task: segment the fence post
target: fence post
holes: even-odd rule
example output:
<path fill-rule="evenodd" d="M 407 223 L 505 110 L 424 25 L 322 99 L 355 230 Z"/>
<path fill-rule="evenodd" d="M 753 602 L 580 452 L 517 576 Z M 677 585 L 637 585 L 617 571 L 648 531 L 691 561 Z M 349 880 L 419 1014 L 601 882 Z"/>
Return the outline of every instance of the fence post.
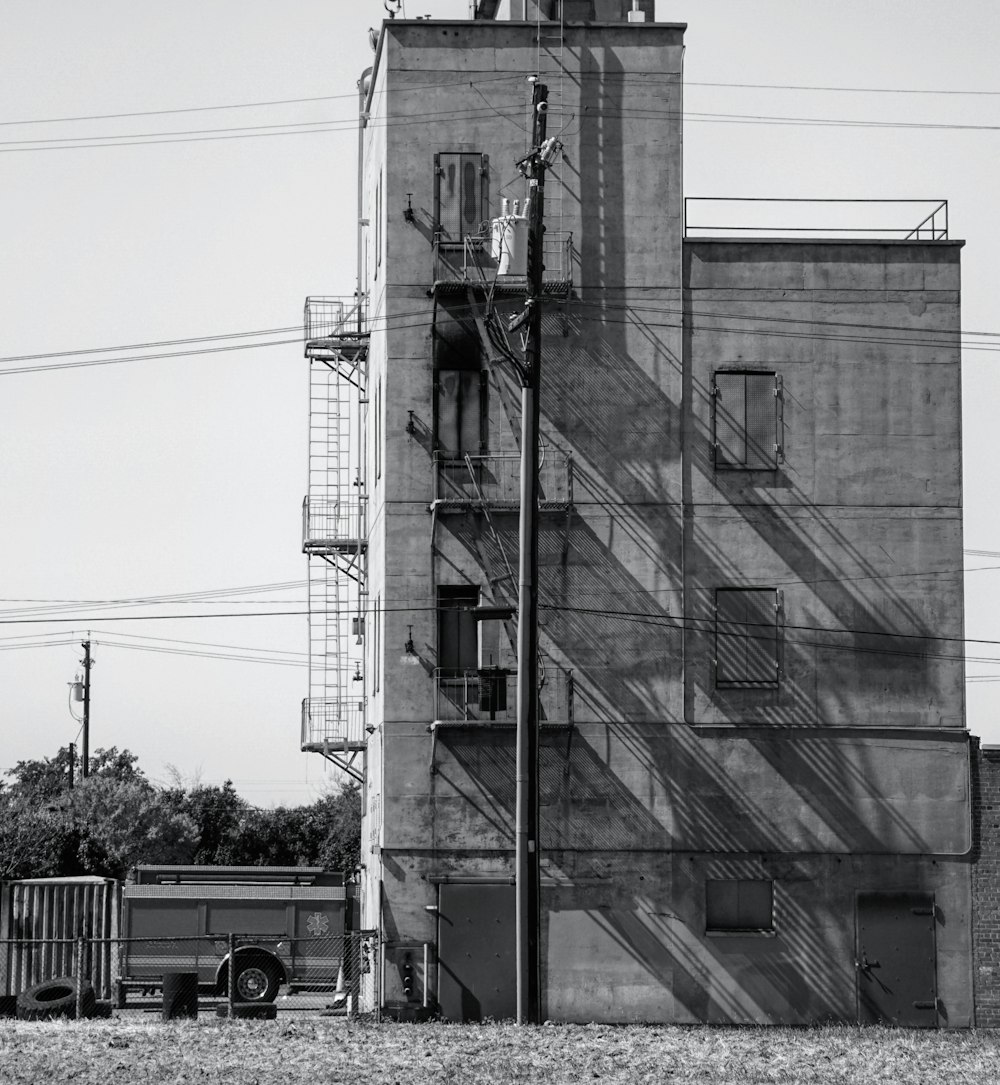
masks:
<path fill-rule="evenodd" d="M 76 1020 L 82 1020 L 83 1016 L 83 993 L 84 971 L 84 952 L 85 940 L 82 935 L 77 937 L 76 954 L 76 999 L 75 1016 Z"/>
<path fill-rule="evenodd" d="M 235 946 L 236 942 L 235 935 L 231 932 L 228 936 L 228 950 L 229 960 L 227 990 L 227 1000 L 228 1004 L 227 1017 L 231 1020 L 234 1016 L 235 988 L 236 978 Z"/>
<path fill-rule="evenodd" d="M 425 1010 L 428 1006 L 428 983 L 429 961 L 429 945 L 426 941 L 423 945 L 423 1007 Z"/>
<path fill-rule="evenodd" d="M 375 994 L 375 1011 L 376 1023 L 381 1024 L 382 1020 L 382 994 L 384 986 L 384 977 L 385 965 L 381 934 L 381 929 L 376 929 L 374 937 L 374 958 L 373 962 Z"/>

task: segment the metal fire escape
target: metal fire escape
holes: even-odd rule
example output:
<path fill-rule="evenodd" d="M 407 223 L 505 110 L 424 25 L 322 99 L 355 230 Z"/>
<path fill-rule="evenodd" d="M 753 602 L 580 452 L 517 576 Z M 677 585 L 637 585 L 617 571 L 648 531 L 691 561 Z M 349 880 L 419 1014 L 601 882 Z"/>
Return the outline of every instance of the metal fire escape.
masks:
<path fill-rule="evenodd" d="M 363 300 L 310 296 L 305 305 L 305 354 L 310 364 L 309 455 L 308 493 L 303 503 L 303 550 L 308 559 L 309 631 L 309 692 L 302 705 L 301 750 L 321 753 L 355 779 L 362 780 L 363 768 L 354 764 L 366 744 L 364 662 L 365 611 L 367 596 L 367 496 L 365 487 L 363 429 L 369 336 Z"/>

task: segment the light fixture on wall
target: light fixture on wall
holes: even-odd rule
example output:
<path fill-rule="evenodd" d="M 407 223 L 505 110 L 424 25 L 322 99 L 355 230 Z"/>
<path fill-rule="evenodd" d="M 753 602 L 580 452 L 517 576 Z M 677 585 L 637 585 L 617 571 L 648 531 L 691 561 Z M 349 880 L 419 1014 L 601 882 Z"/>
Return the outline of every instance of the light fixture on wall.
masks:
<path fill-rule="evenodd" d="M 360 662 L 355 662 L 355 671 L 352 677 L 352 681 L 357 682 L 363 681 L 363 676 L 361 672 L 360 666 Z"/>
<path fill-rule="evenodd" d="M 407 625 L 408 633 L 408 637 L 403 648 L 406 655 L 416 655 L 415 648 L 412 636 L 412 625 Z"/>
<path fill-rule="evenodd" d="M 407 206 L 404 210 L 404 220 L 409 223 L 413 223 L 415 220 L 415 214 L 412 207 L 412 191 L 407 194 Z"/>

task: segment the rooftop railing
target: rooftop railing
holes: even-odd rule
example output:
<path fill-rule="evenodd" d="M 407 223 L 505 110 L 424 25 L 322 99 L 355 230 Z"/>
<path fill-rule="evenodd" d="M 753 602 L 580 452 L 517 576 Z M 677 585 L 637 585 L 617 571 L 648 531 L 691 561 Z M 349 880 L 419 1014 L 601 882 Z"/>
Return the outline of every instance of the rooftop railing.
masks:
<path fill-rule="evenodd" d="M 520 501 L 520 453 L 508 453 L 457 457 L 439 451 L 434 453 L 435 469 L 434 503 L 443 507 L 454 506 L 485 505 L 498 508 L 518 508 Z M 539 467 L 540 506 L 544 508 L 563 507 L 572 502 L 572 459 L 567 454 L 546 449 L 540 458 Z"/>
<path fill-rule="evenodd" d="M 301 746 L 302 751 L 321 751 L 328 748 L 331 752 L 363 749 L 367 741 L 363 694 L 355 698 L 305 698 L 302 703 Z"/>
<path fill-rule="evenodd" d="M 514 669 L 487 668 L 476 670 L 457 671 L 441 669 L 435 670 L 435 721 L 441 723 L 516 724 L 517 673 Z M 572 672 L 549 664 L 541 668 L 538 695 L 540 721 L 552 723 L 571 723 L 573 718 Z"/>
<path fill-rule="evenodd" d="M 358 499 L 338 501 L 306 497 L 302 504 L 303 530 L 303 551 L 308 552 L 321 552 L 328 549 L 339 550 L 363 546 L 366 540 L 365 502 Z"/>
<path fill-rule="evenodd" d="M 940 199 L 850 199 L 687 197 L 684 202 L 685 236 L 690 239 L 735 236 L 754 238 L 778 238 L 801 239 L 834 237 L 843 239 L 935 241 L 948 240 L 948 202 Z"/>
<path fill-rule="evenodd" d="M 345 297 L 327 296 L 310 296 L 305 299 L 303 329 L 306 343 L 321 339 L 364 335 L 369 331 L 367 313 L 367 297 L 354 295 Z"/>

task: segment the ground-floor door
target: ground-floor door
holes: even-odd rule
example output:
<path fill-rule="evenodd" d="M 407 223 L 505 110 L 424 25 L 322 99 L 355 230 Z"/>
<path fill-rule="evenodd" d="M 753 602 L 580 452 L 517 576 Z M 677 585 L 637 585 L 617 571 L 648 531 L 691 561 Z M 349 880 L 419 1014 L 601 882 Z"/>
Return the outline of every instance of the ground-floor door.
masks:
<path fill-rule="evenodd" d="M 859 893 L 857 900 L 857 925 L 856 958 L 859 1021 L 863 1024 L 883 1023 L 911 1027 L 937 1027 L 935 914 L 934 899 L 930 894 L 913 892 Z"/>
<path fill-rule="evenodd" d="M 478 1021 L 485 1018 L 506 1019 L 516 1017 L 515 888 L 510 884 L 484 883 L 445 883 L 439 888 L 439 923 L 438 927 L 439 993 L 440 1011 L 445 1018 L 455 1021 Z"/>

